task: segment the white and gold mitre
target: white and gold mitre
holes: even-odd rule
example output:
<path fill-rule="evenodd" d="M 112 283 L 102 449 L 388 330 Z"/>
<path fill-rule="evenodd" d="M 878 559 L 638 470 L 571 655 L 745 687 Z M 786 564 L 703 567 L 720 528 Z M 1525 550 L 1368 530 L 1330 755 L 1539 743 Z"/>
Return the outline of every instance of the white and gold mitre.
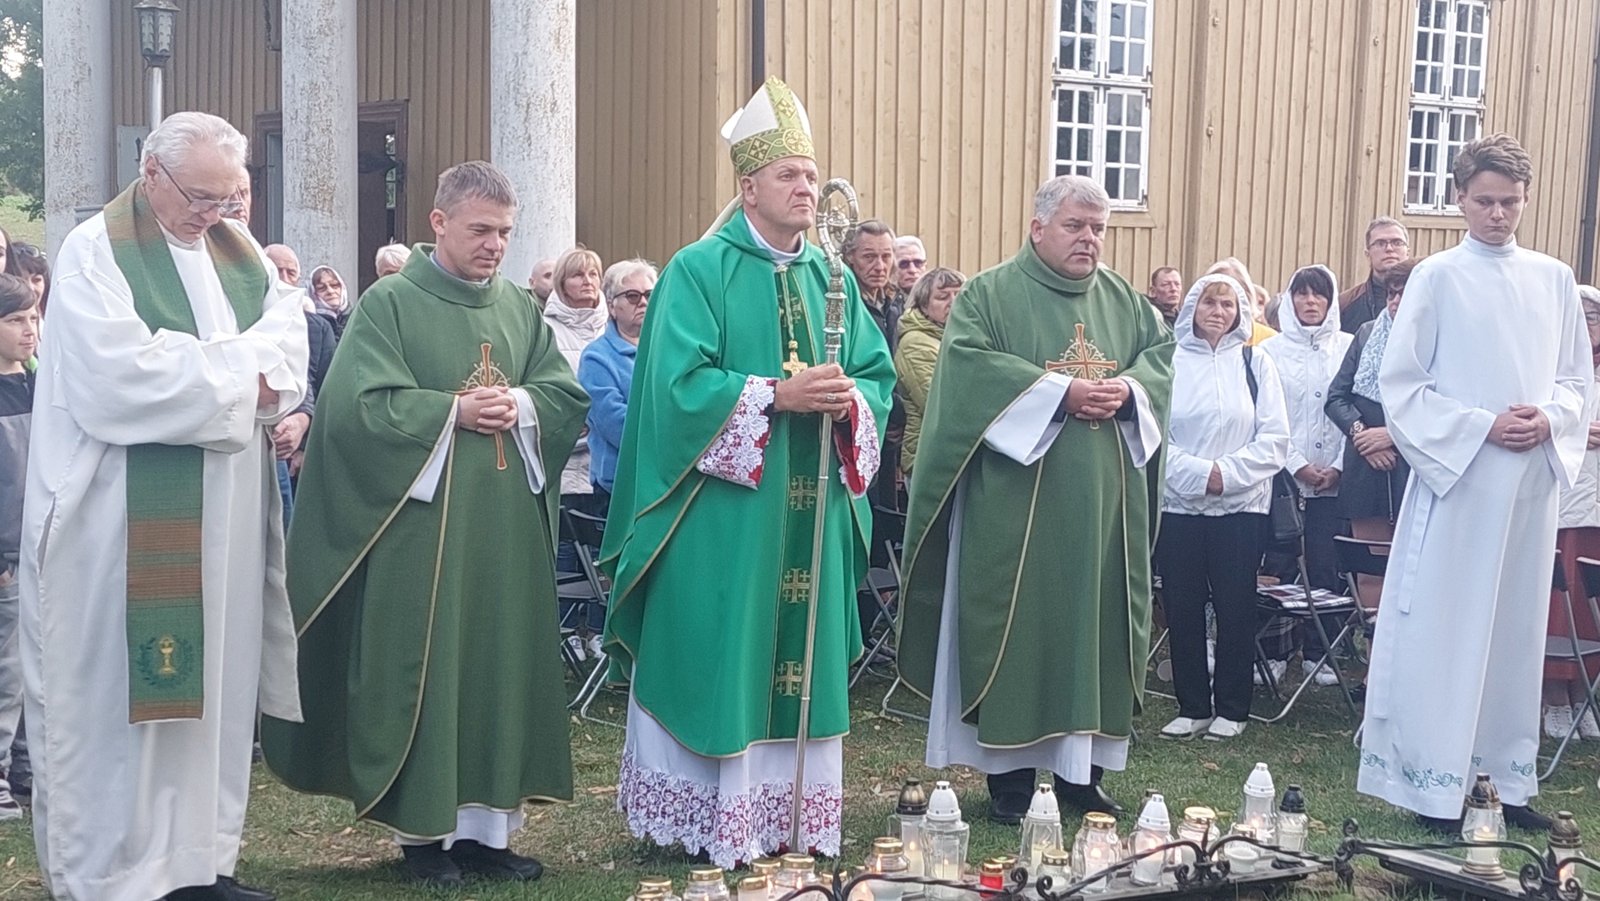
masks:
<path fill-rule="evenodd" d="M 722 136 L 731 146 L 731 159 L 737 174 L 741 176 L 750 174 L 779 159 L 798 156 L 816 160 L 808 115 L 798 99 L 786 83 L 774 76 L 769 78 L 744 107 L 732 115 L 722 128 Z"/>

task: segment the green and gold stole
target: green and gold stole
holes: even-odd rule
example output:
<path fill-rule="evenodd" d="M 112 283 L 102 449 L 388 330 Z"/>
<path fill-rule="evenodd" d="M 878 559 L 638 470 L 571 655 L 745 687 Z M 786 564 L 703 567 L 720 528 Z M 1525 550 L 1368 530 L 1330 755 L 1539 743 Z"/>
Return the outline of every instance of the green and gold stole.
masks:
<path fill-rule="evenodd" d="M 202 718 L 204 707 L 204 633 L 202 591 L 202 521 L 204 450 L 194 445 L 143 444 L 126 447 L 127 517 L 127 577 L 126 628 L 129 664 L 129 722 Z M 137 315 L 153 333 L 159 330 L 197 335 L 194 314 L 168 246 L 138 179 L 105 207 L 104 216 L 114 260 L 130 287 Z M 208 230 L 205 243 L 241 332 L 260 319 L 268 280 L 253 244 L 224 222 Z"/>

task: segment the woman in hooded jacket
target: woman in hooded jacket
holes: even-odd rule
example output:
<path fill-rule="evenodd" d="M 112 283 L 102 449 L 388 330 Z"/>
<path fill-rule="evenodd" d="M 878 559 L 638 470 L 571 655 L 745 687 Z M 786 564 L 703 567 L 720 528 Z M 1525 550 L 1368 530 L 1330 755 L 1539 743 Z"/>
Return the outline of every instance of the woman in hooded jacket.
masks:
<path fill-rule="evenodd" d="M 310 275 L 309 284 L 315 312 L 329 320 L 332 325 L 336 341 L 341 338 L 350 316 L 352 307 L 346 283 L 332 266 L 320 265 L 313 269 Z"/>
<path fill-rule="evenodd" d="M 1283 390 L 1274 361 L 1267 353 L 1246 352 L 1253 328 L 1249 290 L 1227 275 L 1207 275 L 1190 289 L 1174 325 L 1173 391 L 1161 526 L 1155 557 L 1163 579 L 1162 599 L 1170 632 L 1174 685 L 1180 714 L 1160 731 L 1163 737 L 1227 739 L 1242 734 L 1250 712 L 1256 629 L 1256 576 L 1262 558 L 1273 479 L 1287 459 L 1290 431 Z M 1216 616 L 1215 674 L 1208 673 L 1205 607 L 1210 603 Z"/>
<path fill-rule="evenodd" d="M 1290 425 L 1287 471 L 1293 476 L 1294 488 L 1304 503 L 1304 554 L 1308 581 L 1313 588 L 1343 593 L 1336 563 L 1334 537 L 1343 530 L 1337 497 L 1344 463 L 1345 436 L 1325 412 L 1328 390 L 1354 337 L 1342 331 L 1336 277 L 1326 266 L 1312 265 L 1297 269 L 1279 302 L 1281 334 L 1262 342 L 1261 349 L 1272 356 L 1282 382 Z M 1320 639 L 1313 628 L 1303 629 L 1307 674 L 1322 650 Z M 1319 684 L 1336 684 L 1332 670 L 1325 667 L 1313 673 Z"/>

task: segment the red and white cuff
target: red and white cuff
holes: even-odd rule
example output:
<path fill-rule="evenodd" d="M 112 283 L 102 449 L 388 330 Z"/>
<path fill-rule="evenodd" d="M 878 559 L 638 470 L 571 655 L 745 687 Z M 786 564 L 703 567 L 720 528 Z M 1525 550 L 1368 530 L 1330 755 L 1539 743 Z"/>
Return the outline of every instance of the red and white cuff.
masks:
<path fill-rule="evenodd" d="M 774 401 L 777 379 L 751 375 L 747 380 L 728 422 L 695 466 L 700 472 L 752 489 L 759 487 L 764 465 L 764 452 L 771 435 L 771 421 L 768 412 Z"/>
<path fill-rule="evenodd" d="M 863 497 L 880 468 L 881 458 L 875 416 L 860 389 L 851 388 L 852 406 L 846 417 L 835 422 L 834 443 L 839 456 L 841 480 L 853 497 Z"/>

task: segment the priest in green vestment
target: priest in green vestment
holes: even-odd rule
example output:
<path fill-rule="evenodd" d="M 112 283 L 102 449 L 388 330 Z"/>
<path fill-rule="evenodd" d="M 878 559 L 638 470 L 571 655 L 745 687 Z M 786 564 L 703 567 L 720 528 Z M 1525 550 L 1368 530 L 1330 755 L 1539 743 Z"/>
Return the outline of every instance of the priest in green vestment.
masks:
<path fill-rule="evenodd" d="M 464 163 L 441 174 L 431 220 L 439 244 L 419 244 L 397 276 L 380 280 L 360 298 L 327 376 L 299 485 L 299 506 L 289 537 L 288 587 L 300 635 L 299 672 L 304 724 L 264 717 L 260 736 L 268 765 L 290 788 L 349 799 L 360 817 L 393 830 L 413 876 L 431 885 L 460 885 L 465 871 L 516 879 L 538 878 L 540 863 L 507 850 L 510 836 L 522 825 L 524 800 L 571 798 L 572 780 L 566 700 L 559 661 L 554 570 L 559 474 L 583 424 L 588 402 L 526 290 L 497 274 L 517 209 L 515 193 L 503 174 L 486 163 Z"/>
<path fill-rule="evenodd" d="M 847 670 L 862 648 L 854 592 L 865 572 L 871 512 L 864 494 L 876 471 L 894 376 L 887 348 L 849 276 L 840 362 L 827 365 L 822 352 L 827 268 L 822 253 L 804 239 L 817 214 L 818 173 L 804 110 L 783 82 L 771 78 L 726 129 L 742 193 L 707 236 L 679 252 L 661 274 L 644 324 L 601 560 L 615 580 L 604 645 L 618 675 L 632 682 L 618 803 L 635 835 L 700 853 L 724 868 L 771 853 L 789 836 L 807 600 L 815 585 L 818 609 L 802 831 L 804 843 L 829 854 L 839 852 L 842 805 L 842 737 L 848 728 Z M 821 571 L 811 570 L 813 530 L 819 506 L 825 508 Z"/>
<path fill-rule="evenodd" d="M 903 678 L 931 701 L 928 766 L 969 765 L 988 774 L 993 818 L 1014 823 L 1028 807 L 1035 769 L 1052 771 L 1062 801 L 1085 810 L 1120 811 L 1098 785 L 1103 768 L 1123 769 L 1132 717 L 1141 701 L 1150 622 L 1152 552 L 1161 486 L 1158 448 L 1167 422 L 1173 338 L 1156 312 L 1123 278 L 1098 263 L 1110 206 L 1103 188 L 1089 178 L 1060 175 L 1039 188 L 1029 235 L 1016 257 L 973 278 L 954 302 L 930 393 L 910 492 L 899 664 Z"/>

